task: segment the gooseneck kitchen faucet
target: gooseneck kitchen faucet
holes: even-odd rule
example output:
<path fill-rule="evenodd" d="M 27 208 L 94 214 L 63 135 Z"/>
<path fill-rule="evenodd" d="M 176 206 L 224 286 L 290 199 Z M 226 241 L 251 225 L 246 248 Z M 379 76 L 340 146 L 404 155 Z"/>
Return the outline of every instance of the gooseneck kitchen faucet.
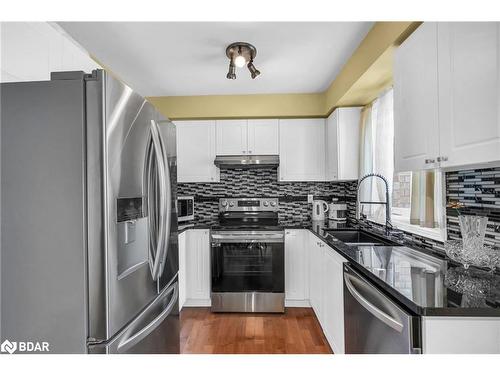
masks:
<path fill-rule="evenodd" d="M 365 204 L 381 204 L 385 205 L 385 230 L 387 235 L 392 227 L 390 219 L 389 191 L 389 187 L 388 182 L 386 178 L 380 174 L 374 173 L 369 173 L 364 176 L 359 180 L 358 185 L 357 197 L 356 208 L 356 219 L 360 221 L 361 214 L 360 205 Z M 379 201 L 360 201 L 360 191 L 361 183 L 366 179 L 370 177 L 374 177 L 379 178 L 384 182 L 385 186 L 385 202 Z"/>

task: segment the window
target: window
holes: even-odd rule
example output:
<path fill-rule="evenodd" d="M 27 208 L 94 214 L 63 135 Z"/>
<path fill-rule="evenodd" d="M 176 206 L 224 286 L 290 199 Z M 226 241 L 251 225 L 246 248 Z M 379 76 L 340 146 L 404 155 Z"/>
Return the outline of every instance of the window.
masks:
<path fill-rule="evenodd" d="M 391 205 L 391 221 L 396 228 L 441 241 L 445 240 L 445 215 L 443 191 L 443 176 L 441 172 L 432 170 L 394 173 L 394 131 L 393 108 L 393 93 L 391 88 L 370 104 L 362 109 L 361 134 L 360 177 L 370 173 L 376 173 L 385 177 L 389 186 L 389 201 Z M 385 187 L 380 179 L 370 178 L 363 181 L 359 191 L 361 201 L 381 202 L 385 201 Z M 385 220 L 385 205 L 362 205 L 361 211 L 369 220 L 383 224 Z"/>
<path fill-rule="evenodd" d="M 402 220 L 409 220 L 410 216 L 411 192 L 411 181 L 412 173 L 410 172 L 395 173 L 393 180 L 392 203 L 391 213 L 393 220 L 399 218 Z"/>
<path fill-rule="evenodd" d="M 446 237 L 445 222 L 445 215 L 443 191 L 443 174 L 439 171 L 434 170 L 430 171 L 410 172 L 394 173 L 392 195 L 391 220 L 393 225 L 400 229 L 440 241 L 444 241 Z"/>

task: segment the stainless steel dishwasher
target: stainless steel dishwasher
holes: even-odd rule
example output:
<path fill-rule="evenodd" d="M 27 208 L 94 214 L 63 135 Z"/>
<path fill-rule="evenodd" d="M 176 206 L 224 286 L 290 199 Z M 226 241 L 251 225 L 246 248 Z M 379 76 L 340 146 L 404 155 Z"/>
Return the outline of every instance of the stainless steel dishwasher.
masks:
<path fill-rule="evenodd" d="M 419 318 L 408 313 L 398 306 L 356 271 L 349 265 L 344 265 L 344 303 L 345 354 L 421 354 Z"/>

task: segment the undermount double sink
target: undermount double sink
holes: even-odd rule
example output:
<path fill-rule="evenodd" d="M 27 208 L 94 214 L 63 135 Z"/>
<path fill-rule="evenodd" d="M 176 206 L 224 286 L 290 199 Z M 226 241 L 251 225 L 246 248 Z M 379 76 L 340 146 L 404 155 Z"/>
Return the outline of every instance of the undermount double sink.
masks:
<path fill-rule="evenodd" d="M 323 230 L 335 239 L 349 246 L 393 246 L 398 244 L 392 241 L 386 239 L 382 237 L 372 234 L 362 230 L 345 230 L 327 229 Z"/>

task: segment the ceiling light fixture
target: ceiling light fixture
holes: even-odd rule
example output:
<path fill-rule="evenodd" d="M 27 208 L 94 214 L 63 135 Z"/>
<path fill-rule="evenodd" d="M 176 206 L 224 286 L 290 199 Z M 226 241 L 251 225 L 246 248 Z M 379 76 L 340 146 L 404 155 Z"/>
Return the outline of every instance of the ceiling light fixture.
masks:
<path fill-rule="evenodd" d="M 236 42 L 229 45 L 226 49 L 226 56 L 230 59 L 229 68 L 228 74 L 225 76 L 229 79 L 236 79 L 236 67 L 241 68 L 246 65 L 250 71 L 252 79 L 255 79 L 261 73 L 256 68 L 253 63 L 255 57 L 257 52 L 255 47 L 249 43 L 243 42 Z"/>

